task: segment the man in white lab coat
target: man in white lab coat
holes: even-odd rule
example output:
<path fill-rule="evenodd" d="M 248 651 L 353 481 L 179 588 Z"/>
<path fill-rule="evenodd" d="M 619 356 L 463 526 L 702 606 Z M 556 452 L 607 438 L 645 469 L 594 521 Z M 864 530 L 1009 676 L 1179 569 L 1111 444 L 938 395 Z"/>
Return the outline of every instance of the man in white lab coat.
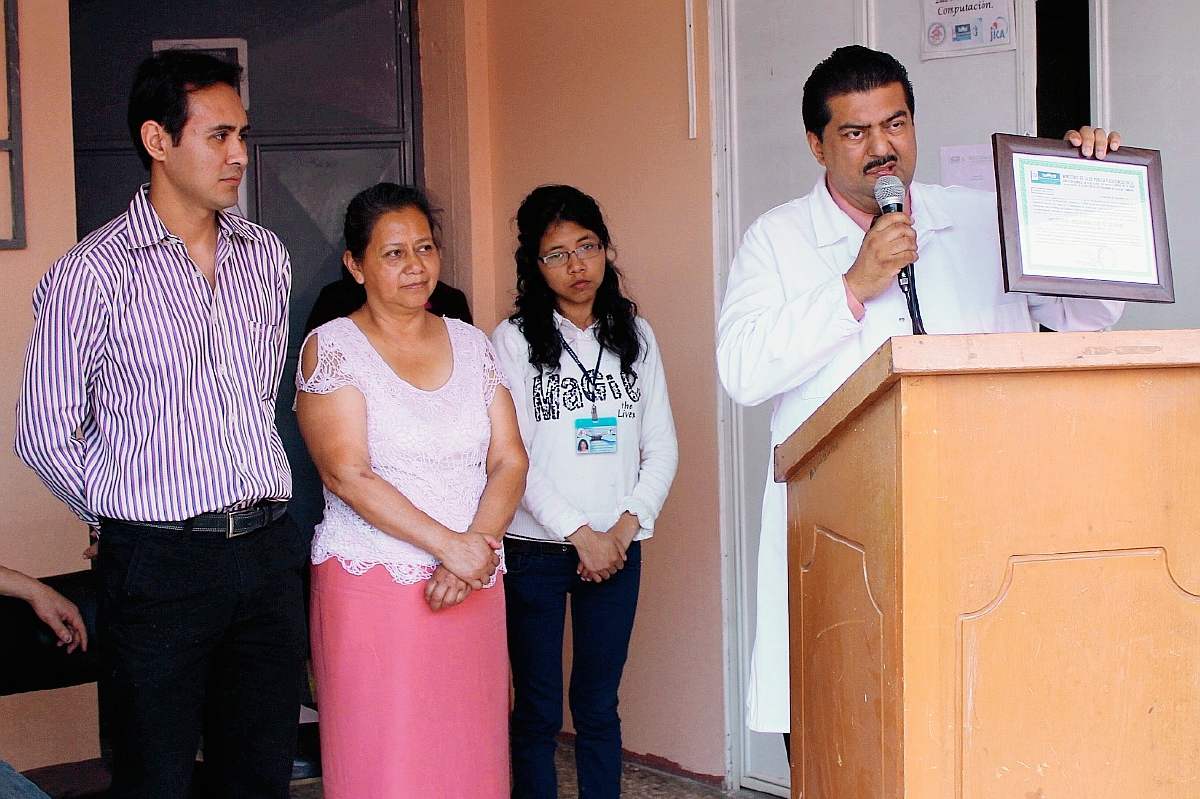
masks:
<path fill-rule="evenodd" d="M 749 406 L 773 400 L 772 446 L 782 442 L 889 337 L 913 333 L 909 308 L 896 280 L 903 266 L 913 264 L 921 315 L 927 333 L 1032 332 L 1039 323 L 1055 330 L 1098 330 L 1115 324 L 1124 308 L 1120 302 L 1004 294 L 995 195 L 970 189 L 919 184 L 912 180 L 917 158 L 913 91 L 904 67 L 889 54 L 853 46 L 840 48 L 815 68 L 804 88 L 802 108 L 809 146 L 826 172 L 809 194 L 765 213 L 747 230 L 733 263 L 718 325 L 718 367 L 723 386 L 736 402 Z M 789 732 L 788 628 L 785 485 L 774 483 L 768 452 L 768 480 L 763 500 L 758 579 L 757 624 L 747 703 L 747 725 L 755 731 Z M 1120 136 L 1085 127 L 1065 137 L 1085 155 L 1100 158 L 1120 146 Z M 904 211 L 880 216 L 873 186 L 882 175 L 895 175 L 907 189 Z"/>

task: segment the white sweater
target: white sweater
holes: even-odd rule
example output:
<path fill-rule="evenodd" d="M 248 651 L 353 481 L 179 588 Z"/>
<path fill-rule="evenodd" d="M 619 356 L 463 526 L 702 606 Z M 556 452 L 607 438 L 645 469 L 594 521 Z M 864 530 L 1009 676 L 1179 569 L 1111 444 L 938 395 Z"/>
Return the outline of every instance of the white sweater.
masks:
<path fill-rule="evenodd" d="M 617 418 L 617 452 L 579 454 L 576 450 L 576 419 L 591 419 L 591 403 L 580 389 L 581 369 L 564 348 L 558 371 L 542 373 L 529 363 L 529 345 L 520 330 L 510 321 L 503 321 L 492 334 L 493 343 L 511 386 L 522 437 L 530 458 L 526 492 L 507 532 L 515 537 L 561 542 L 585 524 L 600 532 L 610 529 L 626 510 L 639 518 L 640 529 L 634 540 L 650 538 L 675 474 L 678 460 L 677 442 L 660 353 L 650 324 L 638 317 L 636 321 L 644 351 L 634 366 L 635 378 L 621 375 L 619 359 L 609 351 L 603 353 L 600 370 L 603 377 L 596 401 L 598 416 Z M 582 332 L 556 312 L 554 318 L 564 339 L 588 370 L 595 368 L 599 347 L 595 337 L 595 325 Z"/>

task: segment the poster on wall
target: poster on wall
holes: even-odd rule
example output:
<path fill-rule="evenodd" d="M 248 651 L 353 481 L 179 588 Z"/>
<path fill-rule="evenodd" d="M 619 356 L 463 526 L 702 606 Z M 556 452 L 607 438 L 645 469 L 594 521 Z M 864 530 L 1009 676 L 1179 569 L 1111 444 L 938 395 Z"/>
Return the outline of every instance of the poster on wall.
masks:
<path fill-rule="evenodd" d="M 944 186 L 961 186 L 994 193 L 996 189 L 995 170 L 992 149 L 989 145 L 956 145 L 941 147 L 941 175 L 940 184 Z"/>
<path fill-rule="evenodd" d="M 1014 0 L 922 0 L 924 28 L 922 44 L 922 60 L 1003 51 L 1015 50 Z"/>

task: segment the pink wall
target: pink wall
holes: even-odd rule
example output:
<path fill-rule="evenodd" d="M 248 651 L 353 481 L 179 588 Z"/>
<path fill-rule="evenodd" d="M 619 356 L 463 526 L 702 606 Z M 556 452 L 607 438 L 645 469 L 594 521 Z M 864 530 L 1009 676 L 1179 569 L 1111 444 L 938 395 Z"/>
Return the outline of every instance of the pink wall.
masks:
<path fill-rule="evenodd" d="M 0 503 L 0 562 L 36 576 L 79 570 L 86 566 L 80 555 L 87 543 L 86 529 L 13 454 L 14 413 L 26 345 L 32 328 L 31 296 L 34 287 L 53 261 L 75 244 L 75 208 L 69 53 L 68 0 L 21 0 L 19 7 L 21 86 L 26 214 L 28 245 L 24 250 L 0 252 L 0 409 L 0 483 L 5 502 Z M 0 757 L 22 769 L 98 756 L 95 685 L 76 688 L 0 698 Z"/>
<path fill-rule="evenodd" d="M 488 255 L 494 248 L 493 230 L 490 224 L 472 224 L 490 217 L 491 184 L 487 46 L 487 4 L 455 2 L 425 3 L 419 7 L 419 33 L 424 129 L 424 167 L 431 200 L 453 224 L 446 225 L 442 255 L 443 279 L 474 297 L 495 295 L 494 276 Z M 490 317 L 490 300 L 483 316 L 476 320 L 490 330 L 496 321 Z M 474 307 L 477 318 L 481 314 L 478 302 Z"/>
<path fill-rule="evenodd" d="M 711 776 L 725 774 L 725 739 L 714 340 L 712 177 L 704 3 L 697 3 L 696 38 L 699 138 L 689 141 L 684 4 L 620 0 L 599 4 L 578 0 L 549 4 L 528 0 L 461 0 L 419 5 L 424 93 L 427 182 L 442 203 L 467 188 L 471 200 L 447 208 L 446 225 L 458 243 L 456 228 L 470 225 L 472 293 L 477 322 L 487 330 L 510 312 L 515 281 L 513 216 L 522 198 L 535 186 L 550 182 L 572 183 L 596 197 L 606 214 L 630 292 L 655 329 L 662 348 L 680 441 L 680 469 L 655 537 L 644 549 L 643 593 L 621 700 L 626 749 L 671 760 L 688 771 Z M 446 142 L 462 136 L 463 129 L 444 128 L 465 125 L 471 152 L 448 152 Z M 489 226 L 492 247 L 479 229 Z"/>

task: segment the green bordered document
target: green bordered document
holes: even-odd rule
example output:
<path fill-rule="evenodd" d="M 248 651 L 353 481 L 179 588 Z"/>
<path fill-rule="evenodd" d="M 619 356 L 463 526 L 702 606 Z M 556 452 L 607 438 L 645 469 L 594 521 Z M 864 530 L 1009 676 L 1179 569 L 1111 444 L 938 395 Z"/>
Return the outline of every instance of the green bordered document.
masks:
<path fill-rule="evenodd" d="M 1075 148 L 1062 141 L 997 134 L 993 136 L 1006 290 L 1013 292 L 1159 302 L 1174 302 L 1167 236 L 1159 151 L 1122 148 L 1101 160 L 1080 157 Z"/>

